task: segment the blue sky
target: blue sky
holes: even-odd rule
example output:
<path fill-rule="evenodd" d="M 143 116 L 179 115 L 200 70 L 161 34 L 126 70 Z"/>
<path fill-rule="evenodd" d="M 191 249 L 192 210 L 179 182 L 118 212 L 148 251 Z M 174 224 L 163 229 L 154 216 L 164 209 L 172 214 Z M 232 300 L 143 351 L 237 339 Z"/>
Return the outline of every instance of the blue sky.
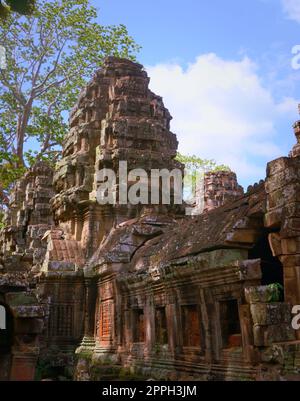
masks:
<path fill-rule="evenodd" d="M 293 46 L 300 44 L 300 0 L 154 0 L 150 1 L 122 0 L 91 1 L 99 10 L 99 22 L 104 25 L 125 23 L 129 32 L 142 47 L 138 60 L 144 64 L 151 78 L 150 88 L 163 97 L 166 106 L 173 116 L 172 129 L 177 135 L 180 143 L 179 150 L 184 153 L 193 153 L 204 158 L 214 158 L 220 163 L 227 163 L 237 172 L 240 183 L 245 186 L 265 177 L 266 162 L 288 153 L 295 141 L 292 129 L 293 122 L 298 119 L 297 104 L 300 100 L 300 70 L 294 70 L 291 65 Z"/>

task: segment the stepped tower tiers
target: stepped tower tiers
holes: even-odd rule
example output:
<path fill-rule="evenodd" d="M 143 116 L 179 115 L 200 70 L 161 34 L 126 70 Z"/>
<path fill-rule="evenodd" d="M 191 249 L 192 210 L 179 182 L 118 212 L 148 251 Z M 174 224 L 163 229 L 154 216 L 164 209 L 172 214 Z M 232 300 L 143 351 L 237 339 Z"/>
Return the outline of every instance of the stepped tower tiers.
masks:
<path fill-rule="evenodd" d="M 128 172 L 133 169 L 142 168 L 149 174 L 151 169 L 166 169 L 183 168 L 175 159 L 178 143 L 175 135 L 170 132 L 170 113 L 164 106 L 161 97 L 157 96 L 148 89 L 149 78 L 141 65 L 125 59 L 110 57 L 105 60 L 103 68 L 97 71 L 92 80 L 81 93 L 77 104 L 70 115 L 70 131 L 65 140 L 62 160 L 58 164 L 54 178 L 54 185 L 58 195 L 53 199 L 52 204 L 56 223 L 60 225 L 68 236 L 79 241 L 87 251 L 87 255 L 91 255 L 102 239 L 115 224 L 136 217 L 142 205 L 120 204 L 118 196 L 119 161 L 126 161 Z M 98 172 L 104 168 L 113 170 L 117 176 L 115 189 L 117 201 L 115 205 L 101 205 L 97 204 Z M 128 187 L 135 183 L 130 181 Z"/>

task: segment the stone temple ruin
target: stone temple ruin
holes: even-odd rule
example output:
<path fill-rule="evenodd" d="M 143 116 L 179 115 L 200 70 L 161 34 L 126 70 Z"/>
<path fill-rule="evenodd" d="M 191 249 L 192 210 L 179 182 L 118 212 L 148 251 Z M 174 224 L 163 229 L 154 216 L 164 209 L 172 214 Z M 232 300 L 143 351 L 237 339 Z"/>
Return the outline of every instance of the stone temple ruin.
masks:
<path fill-rule="evenodd" d="M 300 121 L 293 125 L 298 143 L 287 157 L 283 157 L 268 163 L 266 180 L 251 187 L 244 193 L 233 172 L 208 173 L 204 180 L 204 211 L 199 216 L 187 216 L 179 205 L 99 205 L 95 195 L 99 184 L 97 172 L 103 168 L 117 168 L 119 161 L 126 160 L 129 168 L 142 168 L 149 172 L 152 168 L 184 168 L 175 159 L 178 143 L 170 128 L 171 117 L 162 100 L 148 89 L 149 77 L 140 65 L 127 60 L 110 57 L 82 92 L 70 116 L 70 130 L 65 140 L 62 158 L 54 171 L 43 162 L 39 162 L 15 184 L 0 241 L 0 306 L 6 313 L 6 329 L 0 329 L 0 380 L 25 380 L 67 377 L 76 380 L 105 380 L 131 377 L 176 380 L 279 380 L 300 379 L 300 332 L 292 328 L 292 307 L 300 302 Z M 270 284 L 279 283 L 284 287 L 283 294 L 278 294 Z"/>

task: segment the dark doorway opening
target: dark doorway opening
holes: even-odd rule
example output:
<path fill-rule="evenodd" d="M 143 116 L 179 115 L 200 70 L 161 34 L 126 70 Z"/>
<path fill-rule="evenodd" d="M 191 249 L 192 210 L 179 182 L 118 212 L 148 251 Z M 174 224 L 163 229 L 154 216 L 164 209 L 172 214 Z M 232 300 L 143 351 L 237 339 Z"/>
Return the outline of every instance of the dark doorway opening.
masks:
<path fill-rule="evenodd" d="M 239 314 L 238 303 L 236 299 L 230 299 L 232 300 L 220 301 L 220 318 L 222 338 L 222 348 L 230 348 L 234 347 L 241 346 L 241 332 Z"/>
<path fill-rule="evenodd" d="M 143 309 L 137 309 L 133 311 L 133 342 L 137 343 L 141 343 L 145 341 L 145 320 L 144 313 Z"/>
<path fill-rule="evenodd" d="M 166 316 L 166 312 L 165 307 L 159 307 L 155 309 L 155 325 L 156 343 L 159 344 L 163 345 L 168 343 L 167 321 Z"/>
<path fill-rule="evenodd" d="M 269 243 L 268 236 L 268 232 L 265 232 L 255 245 L 249 252 L 249 259 L 256 259 L 260 258 L 261 260 L 262 279 L 261 284 L 263 285 L 267 285 L 275 283 L 280 283 L 283 287 L 283 267 L 279 259 L 273 256 Z"/>
<path fill-rule="evenodd" d="M 11 348 L 13 344 L 14 333 L 13 320 L 13 316 L 9 308 L 5 305 L 0 303 L 0 363 L 0 381 L 9 380 L 10 376 L 11 358 Z"/>
<path fill-rule="evenodd" d="M 1 322 L 4 322 L 4 326 L 1 325 L 0 330 L 0 350 L 3 352 L 10 352 L 10 349 L 13 343 L 13 318 L 12 314 L 10 310 L 6 305 L 2 304 L 0 304 L 0 312 L 1 316 L 0 318 Z"/>

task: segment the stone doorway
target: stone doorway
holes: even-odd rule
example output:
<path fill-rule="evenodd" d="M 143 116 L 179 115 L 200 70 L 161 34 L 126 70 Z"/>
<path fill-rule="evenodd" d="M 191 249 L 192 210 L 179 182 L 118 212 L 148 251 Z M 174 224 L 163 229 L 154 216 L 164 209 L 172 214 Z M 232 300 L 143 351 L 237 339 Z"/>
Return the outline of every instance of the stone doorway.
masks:
<path fill-rule="evenodd" d="M 229 300 L 221 301 L 219 305 L 220 309 L 221 330 L 222 338 L 222 348 L 225 349 L 235 347 L 240 347 L 242 344 L 241 332 L 240 323 L 238 301 L 235 299 L 231 299 Z"/>
<path fill-rule="evenodd" d="M 0 303 L 0 364 L 0 381 L 5 381 L 10 379 L 10 374 L 12 358 L 11 348 L 13 344 L 14 331 L 13 326 L 13 317 L 11 312 L 8 306 L 4 304 Z"/>

